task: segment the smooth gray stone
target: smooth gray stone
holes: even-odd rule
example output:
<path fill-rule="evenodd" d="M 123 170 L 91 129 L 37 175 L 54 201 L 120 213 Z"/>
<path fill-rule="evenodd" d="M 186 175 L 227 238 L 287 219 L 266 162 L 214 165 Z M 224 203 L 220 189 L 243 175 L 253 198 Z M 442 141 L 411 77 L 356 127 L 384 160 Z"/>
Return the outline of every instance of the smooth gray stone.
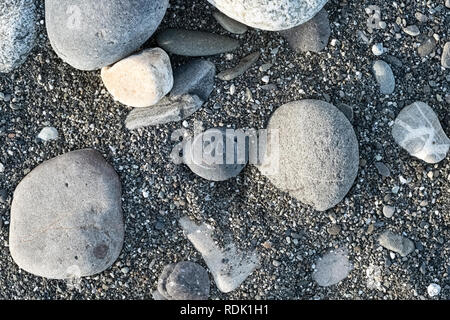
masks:
<path fill-rule="evenodd" d="M 357 138 L 351 124 L 344 114 L 334 106 L 326 102 L 317 100 L 302 100 L 289 103 L 279 107 L 271 117 L 267 128 L 268 132 L 266 155 L 259 169 L 277 188 L 288 193 L 298 200 L 313 207 L 319 211 L 324 211 L 335 206 L 343 199 L 350 189 L 357 175 L 359 164 L 359 151 Z"/>
<path fill-rule="evenodd" d="M 305 23 L 291 29 L 280 32 L 288 41 L 292 49 L 298 52 L 319 52 L 326 48 L 331 34 L 330 24 L 326 10 L 323 9 L 310 20 Z"/>
<path fill-rule="evenodd" d="M 450 140 L 445 133 L 441 125 L 437 116 L 430 106 L 423 102 L 415 102 L 402 110 L 395 120 L 392 130 L 393 137 L 397 144 L 407 151 L 411 155 L 431 164 L 437 163 L 445 159 L 450 147 Z"/>
<path fill-rule="evenodd" d="M 436 41 L 431 37 L 426 37 L 422 42 L 418 48 L 418 53 L 421 58 L 423 58 L 434 52 L 434 51 L 436 47 Z"/>
<path fill-rule="evenodd" d="M 174 84 L 169 96 L 180 96 L 186 94 L 197 95 L 202 101 L 207 101 L 214 87 L 214 79 L 216 72 L 215 65 L 208 61 L 199 59 L 197 60 L 191 61 L 177 68 L 174 72 Z"/>
<path fill-rule="evenodd" d="M 395 207 L 387 205 L 386 204 L 383 208 L 383 214 L 386 218 L 390 218 L 394 215 L 395 211 Z"/>
<path fill-rule="evenodd" d="M 243 74 L 258 60 L 260 56 L 260 52 L 255 52 L 243 58 L 236 67 L 223 71 L 222 72 L 218 74 L 218 78 L 221 80 L 227 81 L 232 80 Z"/>
<path fill-rule="evenodd" d="M 322 7 L 326 4 L 327 0 L 207 0 L 223 13 L 232 18 L 242 23 L 255 28 L 271 31 L 278 31 L 292 28 L 304 23 L 309 20 L 322 9 Z"/>
<path fill-rule="evenodd" d="M 200 98 L 195 95 L 186 94 L 182 96 L 166 97 L 155 105 L 144 108 L 135 108 L 130 112 L 125 121 L 127 129 L 134 130 L 139 128 L 172 122 L 180 121 L 187 118 L 197 111 L 204 103 Z"/>
<path fill-rule="evenodd" d="M 389 230 L 387 230 L 381 234 L 378 240 L 381 246 L 391 251 L 398 253 L 403 257 L 405 257 L 415 250 L 414 242 L 407 238 L 396 234 Z"/>
<path fill-rule="evenodd" d="M 149 39 L 162 21 L 168 6 L 168 0 L 135 0 L 131 1 L 113 0 L 45 0 L 45 8 L 47 32 L 52 47 L 61 59 L 75 68 L 82 70 L 95 70 L 112 64 L 126 57 L 135 51 Z"/>
<path fill-rule="evenodd" d="M 375 165 L 377 169 L 379 174 L 384 177 L 389 177 L 391 174 L 390 170 L 384 163 L 380 162 L 376 162 Z"/>
<path fill-rule="evenodd" d="M 217 11 L 213 13 L 213 15 L 216 20 L 223 28 L 229 32 L 236 34 L 243 34 L 248 30 L 247 26 L 227 16 L 221 12 Z"/>
<path fill-rule="evenodd" d="M 348 258 L 348 251 L 344 248 L 340 248 L 336 250 L 331 251 L 316 261 L 315 266 L 315 270 L 313 274 L 313 278 L 319 286 L 325 287 L 337 284 L 346 278 L 349 274 L 353 267 Z"/>
<path fill-rule="evenodd" d="M 442 67 L 450 69 L 450 42 L 447 42 L 444 46 L 441 58 L 441 63 Z"/>
<path fill-rule="evenodd" d="M 36 37 L 36 8 L 34 0 L 0 0 L 0 73 L 6 73 L 10 72 L 25 62 L 26 59 L 34 46 Z"/>
<path fill-rule="evenodd" d="M 239 146 L 240 141 L 236 142 L 233 135 L 228 136 L 225 129 L 221 128 L 214 128 L 201 133 L 186 141 L 183 150 L 183 159 L 185 164 L 197 175 L 207 180 L 216 181 L 223 181 L 237 176 L 244 168 L 248 161 L 248 138 Z M 231 161 L 227 161 L 227 152 L 229 160 Z M 242 158 L 239 156 L 242 151 Z M 224 156 L 219 156 L 220 152 Z"/>
<path fill-rule="evenodd" d="M 390 66 L 385 62 L 381 60 L 376 60 L 373 65 L 373 72 L 376 80 L 380 88 L 380 93 L 388 95 L 393 93 L 395 89 L 395 78 L 392 70 Z"/>
<path fill-rule="evenodd" d="M 158 280 L 158 291 L 161 296 L 168 300 L 207 300 L 210 292 L 210 280 L 207 271 L 201 266 L 195 263 L 186 261 L 175 264 L 169 264 L 164 269 Z"/>
<path fill-rule="evenodd" d="M 11 219 L 9 244 L 12 257 L 19 267 L 32 274 L 52 279 L 65 279 L 89 276 L 102 272 L 113 264 L 119 255 L 123 244 L 124 230 L 121 203 L 121 185 L 118 176 L 111 165 L 107 163 L 99 152 L 91 149 L 85 149 L 67 153 L 44 162 L 31 171 L 20 183 L 15 190 L 11 207 Z"/>
<path fill-rule="evenodd" d="M 239 47 L 239 41 L 231 38 L 207 32 L 178 29 L 166 29 L 158 34 L 156 39 L 159 46 L 170 53 L 185 56 L 207 56 L 219 54 L 232 51 Z"/>

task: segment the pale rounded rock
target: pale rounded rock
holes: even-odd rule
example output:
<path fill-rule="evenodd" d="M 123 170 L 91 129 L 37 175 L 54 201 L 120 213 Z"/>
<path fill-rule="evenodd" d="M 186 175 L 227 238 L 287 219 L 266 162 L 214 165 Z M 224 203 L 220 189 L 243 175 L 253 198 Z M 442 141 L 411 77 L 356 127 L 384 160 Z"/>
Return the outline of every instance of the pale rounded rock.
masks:
<path fill-rule="evenodd" d="M 359 151 L 357 138 L 351 124 L 344 114 L 335 107 L 327 102 L 316 100 L 302 100 L 286 104 L 278 108 L 269 120 L 266 156 L 259 168 L 277 188 L 288 193 L 295 198 L 304 203 L 312 206 L 319 211 L 324 211 L 335 206 L 343 199 L 350 189 L 357 175 L 359 164 Z"/>
<path fill-rule="evenodd" d="M 149 107 L 159 102 L 172 88 L 174 82 L 171 64 L 169 57 L 161 48 L 154 48 L 145 50 L 122 60 L 110 67 L 104 67 L 101 72 L 102 79 L 108 91 L 110 92 L 114 99 L 128 106 L 135 107 Z"/>
<path fill-rule="evenodd" d="M 121 186 L 118 176 L 112 167 L 107 163 L 99 152 L 91 149 L 85 149 L 67 153 L 44 162 L 29 173 L 19 184 L 15 190 L 11 207 L 11 217 L 9 247 L 12 257 L 20 268 L 35 275 L 52 279 L 67 279 L 93 275 L 103 271 L 112 265 L 119 255 L 123 244 L 124 230 L 121 203 Z"/>
<path fill-rule="evenodd" d="M 385 62 L 381 60 L 376 60 L 373 65 L 373 72 L 382 94 L 388 95 L 393 93 L 395 89 L 395 78 L 392 70 L 390 66 Z"/>

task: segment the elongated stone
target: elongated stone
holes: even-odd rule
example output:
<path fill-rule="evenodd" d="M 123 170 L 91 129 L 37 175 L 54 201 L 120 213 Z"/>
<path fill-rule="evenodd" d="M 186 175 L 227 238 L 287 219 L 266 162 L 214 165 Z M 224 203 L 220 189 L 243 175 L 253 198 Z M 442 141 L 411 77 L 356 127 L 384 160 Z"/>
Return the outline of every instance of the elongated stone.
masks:
<path fill-rule="evenodd" d="M 381 93 L 388 95 L 393 93 L 395 89 L 395 78 L 392 70 L 390 66 L 385 62 L 381 60 L 377 60 L 373 65 L 373 72 L 376 80 L 379 86 Z"/>
<path fill-rule="evenodd" d="M 218 78 L 222 80 L 227 81 L 232 80 L 243 74 L 258 60 L 260 56 L 260 52 L 255 52 L 243 58 L 237 66 L 233 68 L 223 71 L 222 72 L 218 74 Z"/>
<path fill-rule="evenodd" d="M 217 11 L 213 13 L 213 15 L 217 22 L 226 30 L 232 33 L 237 34 L 243 34 L 248 30 L 247 26 L 237 21 L 218 11 Z"/>

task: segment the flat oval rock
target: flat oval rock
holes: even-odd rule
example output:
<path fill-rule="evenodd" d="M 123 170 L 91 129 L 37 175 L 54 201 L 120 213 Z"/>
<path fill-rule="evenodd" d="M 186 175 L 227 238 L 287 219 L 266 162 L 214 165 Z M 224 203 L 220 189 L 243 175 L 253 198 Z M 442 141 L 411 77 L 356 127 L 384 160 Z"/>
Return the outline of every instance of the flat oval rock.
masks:
<path fill-rule="evenodd" d="M 95 70 L 112 64 L 126 57 L 135 51 L 149 39 L 161 22 L 168 6 L 168 0 L 136 0 L 132 1 L 110 0 L 89 1 L 85 0 L 45 0 L 45 15 L 48 37 L 53 48 L 61 59 L 75 68 L 82 70 Z"/>
<path fill-rule="evenodd" d="M 157 42 L 160 47 L 170 53 L 185 56 L 207 56 L 219 54 L 235 50 L 239 47 L 239 41 L 228 37 L 206 32 L 177 29 L 167 29 L 157 34 Z"/>
<path fill-rule="evenodd" d="M 335 107 L 327 102 L 316 100 L 302 100 L 283 105 L 276 110 L 269 122 L 266 155 L 259 168 L 277 188 L 287 192 L 292 196 L 304 203 L 312 206 L 319 211 L 324 211 L 335 206 L 343 199 L 350 189 L 357 175 L 359 164 L 359 151 L 357 138 L 351 124 L 344 114 Z"/>
<path fill-rule="evenodd" d="M 392 70 L 390 66 L 385 62 L 381 60 L 377 60 L 373 65 L 373 72 L 380 89 L 380 93 L 388 95 L 393 93 L 395 89 L 395 78 Z"/>
<path fill-rule="evenodd" d="M 11 220 L 9 242 L 11 255 L 19 267 L 32 274 L 52 279 L 67 279 L 93 275 L 103 271 L 112 265 L 119 255 L 123 244 L 124 230 L 121 203 L 121 186 L 118 176 L 112 167 L 107 163 L 99 152 L 91 149 L 85 149 L 67 153 L 44 162 L 34 169 L 20 182 L 15 191 L 11 207 Z"/>
<path fill-rule="evenodd" d="M 252 27 L 269 31 L 277 31 L 289 29 L 297 26 L 306 22 L 316 15 L 321 10 L 328 0 L 207 0 L 213 5 L 222 12 L 235 20 Z"/>

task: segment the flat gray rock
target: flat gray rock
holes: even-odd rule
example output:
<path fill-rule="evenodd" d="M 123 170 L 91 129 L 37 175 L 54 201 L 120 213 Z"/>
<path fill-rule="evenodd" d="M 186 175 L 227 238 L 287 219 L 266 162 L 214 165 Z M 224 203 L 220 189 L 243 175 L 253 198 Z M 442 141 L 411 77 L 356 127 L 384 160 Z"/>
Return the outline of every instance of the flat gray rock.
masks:
<path fill-rule="evenodd" d="M 217 11 L 213 13 L 213 15 L 216 20 L 223 28 L 229 32 L 236 34 L 243 34 L 248 30 L 247 26 L 229 17 L 221 12 Z"/>
<path fill-rule="evenodd" d="M 436 46 L 436 42 L 434 38 L 430 37 L 426 37 L 421 43 L 418 48 L 418 53 L 421 58 L 423 58 L 429 55 L 433 52 L 435 51 Z"/>
<path fill-rule="evenodd" d="M 7 73 L 18 67 L 23 63 L 34 46 L 36 37 L 36 8 L 34 0 L 0 0 L 0 73 Z"/>
<path fill-rule="evenodd" d="M 403 257 L 405 257 L 409 254 L 415 250 L 415 246 L 413 242 L 409 239 L 400 235 L 398 235 L 389 230 L 387 230 L 381 234 L 378 240 L 381 246 L 391 251 L 398 253 Z"/>
<path fill-rule="evenodd" d="M 126 127 L 130 130 L 134 130 L 139 128 L 172 122 L 180 121 L 187 118 L 200 109 L 204 102 L 200 98 L 195 95 L 185 94 L 186 95 L 171 97 L 165 97 L 155 105 L 144 108 L 135 108 L 130 112 L 125 121 Z"/>
<path fill-rule="evenodd" d="M 158 281 L 158 293 L 167 300 L 208 300 L 210 289 L 210 280 L 207 271 L 201 266 L 195 263 L 186 261 L 175 264 L 170 264 L 165 267 Z"/>
<path fill-rule="evenodd" d="M 223 71 L 218 74 L 218 78 L 221 80 L 227 81 L 232 80 L 243 74 L 258 60 L 260 56 L 260 52 L 255 52 L 245 57 L 240 61 L 238 65 L 233 68 Z"/>
<path fill-rule="evenodd" d="M 238 147 L 239 142 L 235 142 L 235 136 L 226 134 L 226 130 L 222 128 L 214 128 L 201 133 L 186 141 L 184 147 L 183 161 L 197 175 L 207 180 L 216 181 L 223 181 L 237 176 L 241 172 L 248 162 L 248 138 Z"/>
<path fill-rule="evenodd" d="M 450 42 L 447 42 L 444 46 L 441 58 L 441 63 L 442 67 L 446 68 L 450 68 Z"/>
<path fill-rule="evenodd" d="M 280 32 L 287 39 L 289 44 L 292 49 L 298 52 L 319 52 L 326 48 L 331 32 L 328 15 L 325 9 L 323 9 L 310 20 L 305 23 L 293 28 Z"/>
<path fill-rule="evenodd" d="M 82 0 L 45 0 L 45 7 L 47 32 L 52 47 L 61 59 L 75 68 L 82 70 L 95 70 L 112 64 L 126 57 L 135 51 L 148 40 L 155 31 L 164 17 L 168 4 L 168 0 L 136 0 L 132 1 L 112 0 L 100 0 L 96 1 Z"/>
<path fill-rule="evenodd" d="M 118 176 L 111 165 L 107 163 L 99 152 L 91 149 L 85 149 L 67 153 L 42 163 L 28 174 L 19 184 L 15 190 L 11 207 L 11 220 L 9 242 L 11 255 L 20 268 L 35 275 L 53 279 L 63 279 L 76 278 L 93 275 L 102 272 L 113 264 L 119 255 L 123 244 L 124 230 L 121 203 L 121 186 Z"/>
<path fill-rule="evenodd" d="M 345 248 L 341 248 L 334 251 L 331 251 L 322 257 L 317 260 L 315 266 L 315 270 L 313 274 L 313 278 L 319 286 L 327 287 L 338 283 L 345 279 L 353 268 L 347 257 L 348 253 Z"/>
<path fill-rule="evenodd" d="M 376 60 L 373 65 L 373 72 L 376 80 L 379 86 L 381 93 L 388 95 L 393 93 L 395 89 L 395 78 L 392 70 L 390 66 L 385 62 L 381 60 Z"/>
<path fill-rule="evenodd" d="M 445 159 L 450 147 L 450 140 L 446 135 L 441 125 L 437 116 L 430 106 L 423 102 L 416 102 L 403 109 L 397 117 L 393 126 L 392 134 L 396 143 L 404 149 L 411 155 L 420 159 L 428 163 L 437 163 Z"/>
<path fill-rule="evenodd" d="M 207 0 L 223 13 L 232 18 L 242 23 L 255 28 L 271 31 L 278 31 L 292 28 L 306 22 L 319 12 L 328 0 Z"/>
<path fill-rule="evenodd" d="M 219 54 L 235 50 L 239 47 L 239 41 L 228 37 L 206 32 L 177 29 L 166 29 L 158 34 L 156 39 L 159 46 L 170 53 L 185 56 L 207 56 Z"/>
<path fill-rule="evenodd" d="M 357 175 L 359 164 L 359 154 L 358 143 L 355 133 L 351 124 L 344 114 L 331 104 L 317 100 L 302 100 L 286 104 L 278 108 L 269 120 L 266 156 L 259 168 L 277 188 L 288 193 L 300 201 L 313 207 L 319 211 L 324 211 L 335 206 L 343 199 L 350 189 Z"/>
<path fill-rule="evenodd" d="M 214 79 L 216 72 L 215 64 L 205 60 L 198 59 L 189 62 L 177 68 L 174 72 L 174 84 L 170 94 L 171 97 L 180 96 L 186 94 L 196 95 L 202 100 L 206 102 L 214 88 Z"/>

